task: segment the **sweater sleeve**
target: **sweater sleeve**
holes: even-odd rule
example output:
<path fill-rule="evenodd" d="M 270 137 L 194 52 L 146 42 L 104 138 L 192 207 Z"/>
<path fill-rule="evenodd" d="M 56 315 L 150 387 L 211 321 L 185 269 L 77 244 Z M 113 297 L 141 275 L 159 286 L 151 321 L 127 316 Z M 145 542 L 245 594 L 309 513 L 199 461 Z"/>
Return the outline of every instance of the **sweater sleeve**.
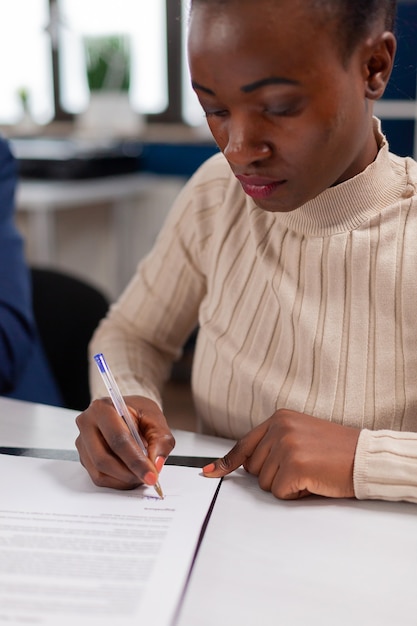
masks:
<path fill-rule="evenodd" d="M 107 395 L 92 358 L 95 353 L 103 352 L 124 395 L 143 395 L 161 404 L 161 389 L 169 375 L 172 363 L 180 357 L 182 348 L 187 338 L 197 325 L 199 307 L 205 292 L 205 278 L 200 268 L 200 243 L 196 228 L 196 214 L 201 203 L 194 175 L 181 192 L 159 234 L 150 254 L 139 263 L 135 274 L 124 292 L 97 329 L 90 343 L 90 387 L 92 399 Z"/>
<path fill-rule="evenodd" d="M 355 494 L 358 499 L 376 499 L 396 501 L 404 500 L 417 503 L 417 433 L 399 432 L 388 430 L 381 430 L 373 431 L 365 429 L 360 432 L 355 458 L 354 471 L 354 484 Z"/>

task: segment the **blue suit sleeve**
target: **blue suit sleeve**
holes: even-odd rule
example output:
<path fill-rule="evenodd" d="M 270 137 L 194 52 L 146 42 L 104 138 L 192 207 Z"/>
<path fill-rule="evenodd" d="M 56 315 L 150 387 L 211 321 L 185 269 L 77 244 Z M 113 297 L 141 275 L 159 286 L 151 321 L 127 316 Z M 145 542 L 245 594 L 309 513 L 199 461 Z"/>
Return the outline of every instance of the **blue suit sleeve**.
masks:
<path fill-rule="evenodd" d="M 30 279 L 24 256 L 23 241 L 15 225 L 14 216 L 14 198 L 17 176 L 17 166 L 6 141 L 0 138 L 0 393 L 3 394 L 12 390 L 24 369 L 33 349 L 35 341 L 35 328 L 32 310 Z"/>

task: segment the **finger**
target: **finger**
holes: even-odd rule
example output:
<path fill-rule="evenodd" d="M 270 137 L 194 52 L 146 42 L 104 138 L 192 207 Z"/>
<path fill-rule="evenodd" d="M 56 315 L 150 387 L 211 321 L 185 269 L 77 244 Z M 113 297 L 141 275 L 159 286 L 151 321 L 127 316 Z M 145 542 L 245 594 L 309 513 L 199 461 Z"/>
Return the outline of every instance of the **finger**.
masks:
<path fill-rule="evenodd" d="M 244 465 L 246 470 L 251 474 L 260 478 L 262 475 L 264 481 L 271 483 L 279 465 L 279 448 L 276 443 L 272 438 L 265 435 L 259 442 L 252 452 L 251 456 L 247 460 Z"/>
<path fill-rule="evenodd" d="M 142 482 L 152 485 L 157 481 L 158 474 L 153 464 L 143 453 L 133 438 L 127 426 L 117 413 L 112 404 L 104 400 L 93 402 L 87 410 L 77 417 L 76 423 L 80 431 L 80 437 L 78 441 L 78 448 L 83 463 L 93 480 L 96 484 L 109 486 L 109 482 L 115 481 L 123 484 L 125 488 L 131 488 Z"/>
<path fill-rule="evenodd" d="M 110 452 L 110 458 L 105 460 L 105 462 L 111 464 L 113 468 L 117 467 L 110 461 L 115 460 L 118 468 L 124 465 L 129 472 L 140 481 L 148 485 L 154 485 L 158 478 L 158 473 L 153 462 L 144 452 L 132 436 L 125 422 L 117 415 L 117 417 L 120 422 L 117 426 L 117 430 L 108 422 L 103 424 L 101 432 Z M 95 456 L 95 464 L 100 469 L 100 459 Z M 115 475 L 113 470 L 112 475 Z"/>
<path fill-rule="evenodd" d="M 89 474 L 94 484 L 100 487 L 107 487 L 115 489 L 121 489 L 125 490 L 134 488 L 141 484 L 137 477 L 131 473 L 129 469 L 118 459 L 112 456 L 109 451 L 106 457 L 103 456 L 103 462 L 100 462 L 98 454 L 94 462 L 87 449 L 84 445 L 81 437 L 77 437 L 75 444 L 79 453 L 80 461 Z M 104 467 L 104 471 L 101 471 L 100 466 Z"/>
<path fill-rule="evenodd" d="M 203 467 L 203 475 L 210 477 L 223 477 L 235 470 L 242 465 L 247 466 L 247 462 L 250 457 L 264 435 L 266 429 L 265 422 L 251 431 L 244 437 L 236 443 L 234 447 L 223 457 Z"/>
<path fill-rule="evenodd" d="M 147 448 L 147 452 L 150 459 L 154 464 L 159 474 L 164 464 L 166 459 L 172 451 L 175 445 L 175 440 L 171 431 L 163 414 L 156 405 L 152 402 L 153 407 L 149 408 L 145 405 L 136 411 L 139 433 L 144 440 Z"/>
<path fill-rule="evenodd" d="M 312 493 L 307 487 L 304 481 L 298 479 L 290 478 L 290 474 L 282 468 L 279 468 L 271 484 L 270 490 L 276 498 L 287 500 L 291 500 L 300 499 L 311 495 Z"/>
<path fill-rule="evenodd" d="M 301 499 L 312 495 L 311 492 L 306 489 L 302 490 L 287 494 L 283 497 L 280 499 L 290 500 Z"/>

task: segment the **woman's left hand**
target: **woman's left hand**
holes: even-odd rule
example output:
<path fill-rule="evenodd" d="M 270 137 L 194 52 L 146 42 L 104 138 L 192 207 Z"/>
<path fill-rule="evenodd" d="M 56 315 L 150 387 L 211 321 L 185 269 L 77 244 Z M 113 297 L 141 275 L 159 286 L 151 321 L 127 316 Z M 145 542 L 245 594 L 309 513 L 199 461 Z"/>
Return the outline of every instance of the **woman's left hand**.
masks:
<path fill-rule="evenodd" d="M 204 475 L 210 477 L 221 477 L 227 475 L 242 465 L 250 473 L 258 477 L 259 486 L 280 499 L 296 499 L 312 494 L 338 498 L 354 497 L 353 476 L 353 468 L 355 452 L 360 430 L 344 426 L 291 410 L 280 409 L 236 443 L 234 447 L 222 458 L 203 468 Z"/>

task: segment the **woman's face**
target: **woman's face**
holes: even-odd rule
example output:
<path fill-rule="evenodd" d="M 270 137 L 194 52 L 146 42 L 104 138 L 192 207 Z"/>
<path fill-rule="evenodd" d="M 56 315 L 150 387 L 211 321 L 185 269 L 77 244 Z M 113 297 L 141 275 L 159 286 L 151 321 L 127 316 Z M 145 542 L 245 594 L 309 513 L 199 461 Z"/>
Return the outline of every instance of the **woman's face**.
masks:
<path fill-rule="evenodd" d="M 193 85 L 207 118 L 211 132 L 246 193 L 253 197 L 258 206 L 268 211 L 283 212 L 294 210 L 326 189 L 361 172 L 376 156 L 377 148 L 372 128 L 372 107 L 365 94 L 368 69 L 364 57 L 364 45 L 359 45 L 347 62 L 343 62 L 332 22 L 320 22 L 304 0 L 257 0 L 219 4 L 196 3 L 192 9 L 189 37 L 189 62 Z"/>

